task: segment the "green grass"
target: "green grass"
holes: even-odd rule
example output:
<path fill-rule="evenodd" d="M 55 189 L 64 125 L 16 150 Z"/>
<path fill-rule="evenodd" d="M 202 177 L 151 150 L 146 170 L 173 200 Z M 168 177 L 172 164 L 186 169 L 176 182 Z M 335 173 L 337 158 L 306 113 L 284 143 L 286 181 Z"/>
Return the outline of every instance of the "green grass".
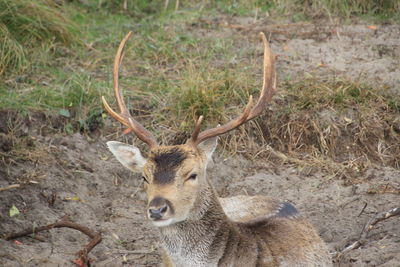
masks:
<path fill-rule="evenodd" d="M 58 44 L 65 46 L 70 46 L 79 42 L 77 33 L 77 29 L 74 24 L 63 15 L 54 5 L 51 1 L 5 0 L 0 0 L 0 38 L 1 42 L 0 47 L 0 75 L 7 76 L 18 74 L 26 72 L 31 65 L 33 60 L 38 60 L 32 54 L 37 55 L 39 50 L 45 50 L 51 45 L 53 54 Z"/>
<path fill-rule="evenodd" d="M 120 72 L 120 85 L 131 113 L 161 140 L 182 142 L 192 131 L 194 119 L 200 115 L 205 116 L 204 128 L 227 122 L 241 112 L 251 94 L 257 97 L 262 83 L 262 42 L 257 39 L 248 39 L 250 35 L 239 34 L 211 24 L 204 24 L 203 20 L 207 21 L 215 17 L 238 16 L 264 17 L 267 12 L 275 16 L 290 16 L 296 20 L 338 16 L 342 19 L 366 16 L 393 22 L 400 11 L 396 2 L 362 1 L 327 0 L 321 1 L 301 0 L 247 1 L 238 0 L 204 1 L 193 3 L 182 1 L 177 11 L 173 0 L 165 11 L 163 1 L 127 1 L 129 9 L 124 11 L 121 1 L 108 1 L 90 0 L 86 6 L 76 1 L 59 7 L 50 5 L 42 9 L 38 19 L 36 13 L 17 13 L 17 4 L 24 3 L 42 8 L 43 2 L 0 0 L 0 6 L 6 3 L 14 8 L 0 11 L 0 35 L 5 36 L 0 43 L 0 74 L 3 78 L 0 82 L 0 109 L 10 109 L 27 113 L 34 111 L 53 113 L 63 117 L 64 131 L 69 134 L 79 131 L 92 131 L 101 127 L 107 115 L 102 108 L 100 98 L 103 94 L 115 108 L 112 86 L 112 68 L 114 56 L 120 41 L 129 30 L 134 33 L 126 48 L 124 60 Z M 226 151 L 245 151 L 252 156 L 279 157 L 297 164 L 307 164 L 341 173 L 347 168 L 361 170 L 371 161 L 400 168 L 399 138 L 395 124 L 400 112 L 400 98 L 386 95 L 386 88 L 370 86 L 356 81 L 334 79 L 329 81 L 312 78 L 297 77 L 279 84 L 279 90 L 272 106 L 263 116 L 222 137 L 220 142 Z M 32 27 L 27 27 L 28 19 L 35 20 Z M 55 10 L 56 17 L 44 17 Z M 4 22 L 12 17 L 16 23 Z"/>
<path fill-rule="evenodd" d="M 296 110 L 319 109 L 328 107 L 332 107 L 336 110 L 341 110 L 359 105 L 367 106 L 378 99 L 388 103 L 391 97 L 386 98 L 382 92 L 385 88 L 377 88 L 361 83 L 355 81 L 345 80 L 324 81 L 313 78 L 290 83 L 286 82 L 283 86 L 287 88 L 287 97 L 293 105 Z"/>
<path fill-rule="evenodd" d="M 223 13 L 242 15 L 254 15 L 257 8 L 261 17 L 268 11 L 279 13 L 284 11 L 297 12 L 301 16 L 314 9 L 344 16 L 356 14 L 392 14 L 398 12 L 398 5 L 389 3 L 376 6 L 370 1 L 303 1 L 275 0 L 267 3 L 258 0 L 244 1 L 228 0 L 193 3 L 182 2 L 180 8 L 175 12 L 175 2 L 170 0 L 170 6 L 165 10 L 163 1 L 128 1 L 128 10 L 123 9 L 123 1 L 106 1 L 90 0 L 86 5 L 74 3 L 56 7 L 43 0 L 39 2 L 0 0 L 4 11 L 0 12 L 0 33 L 7 37 L 1 44 L 5 52 L 0 63 L 4 70 L 9 68 L 11 73 L 0 86 L 0 108 L 25 110 L 55 111 L 64 114 L 66 109 L 72 120 L 85 121 L 101 109 L 100 96 L 104 95 L 113 103 L 111 74 L 113 57 L 120 41 L 130 29 L 135 33 L 127 45 L 125 59 L 121 71 L 121 87 L 134 112 L 151 113 L 145 109 L 151 109 L 155 123 L 169 123 L 178 131 L 187 131 L 192 127 L 195 116 L 204 115 L 206 119 L 205 126 L 224 122 L 235 116 L 251 94 L 257 94 L 261 84 L 261 65 L 254 63 L 261 58 L 255 51 L 261 47 L 261 42 L 245 49 L 239 46 L 244 37 L 225 34 L 219 37 L 202 35 L 194 25 L 204 16 Z M 302 96 L 303 84 L 286 84 L 289 93 L 293 89 L 293 97 L 296 109 L 311 108 L 322 104 L 340 106 L 375 97 L 374 93 L 363 85 L 340 83 L 326 86 L 322 83 L 319 88 L 311 87 L 315 92 Z M 36 12 L 25 13 L 27 6 Z M 327 98 L 321 97 L 321 90 L 327 94 Z M 390 105 L 397 108 L 397 102 Z M 27 41 L 30 45 L 24 46 Z"/>
<path fill-rule="evenodd" d="M 14 38 L 5 25 L 0 23 L 0 37 L 1 41 L 0 46 L 0 76 L 7 72 L 12 72 L 16 73 L 21 72 L 28 67 L 28 62 L 26 56 L 25 51 L 21 44 L 16 40 Z"/>

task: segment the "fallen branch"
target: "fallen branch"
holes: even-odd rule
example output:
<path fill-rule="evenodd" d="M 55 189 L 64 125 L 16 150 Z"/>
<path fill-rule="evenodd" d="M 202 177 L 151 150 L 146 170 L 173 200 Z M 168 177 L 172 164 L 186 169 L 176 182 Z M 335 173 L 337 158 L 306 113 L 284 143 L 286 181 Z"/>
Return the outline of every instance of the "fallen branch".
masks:
<path fill-rule="evenodd" d="M 394 208 L 388 211 L 379 213 L 369 220 L 365 225 L 362 230 L 360 234 L 360 238 L 358 240 L 346 247 L 341 251 L 337 253 L 336 254 L 336 258 L 340 258 L 342 256 L 346 253 L 354 249 L 356 249 L 365 244 L 368 236 L 368 234 L 374 227 L 378 222 L 385 220 L 391 217 L 398 216 L 400 216 L 400 208 Z"/>
<path fill-rule="evenodd" d="M 97 232 L 97 233 L 93 231 L 87 227 L 81 225 L 70 221 L 68 217 L 63 217 L 61 220 L 55 223 L 48 225 L 35 228 L 29 228 L 20 232 L 5 235 L 4 240 L 10 240 L 44 231 L 50 230 L 54 228 L 69 228 L 77 230 L 83 233 L 91 238 L 90 242 L 83 247 L 77 254 L 79 255 L 79 259 L 73 262 L 79 262 L 81 267 L 89 267 L 89 263 L 88 254 L 95 246 L 101 242 L 102 238 L 101 233 Z"/>
<path fill-rule="evenodd" d="M 12 189 L 19 188 L 20 186 L 20 184 L 12 184 L 14 185 L 5 186 L 7 187 L 2 187 L 0 188 L 0 192 L 3 191 L 9 190 Z"/>
<path fill-rule="evenodd" d="M 4 187 L 0 187 L 0 193 L 1 191 L 5 191 L 7 190 L 19 188 L 23 185 L 26 184 L 38 184 L 38 182 L 33 180 L 27 182 L 26 183 L 20 184 L 14 184 Z"/>
<path fill-rule="evenodd" d="M 156 252 L 155 250 L 119 250 L 115 252 L 112 253 L 115 254 L 152 254 Z"/>

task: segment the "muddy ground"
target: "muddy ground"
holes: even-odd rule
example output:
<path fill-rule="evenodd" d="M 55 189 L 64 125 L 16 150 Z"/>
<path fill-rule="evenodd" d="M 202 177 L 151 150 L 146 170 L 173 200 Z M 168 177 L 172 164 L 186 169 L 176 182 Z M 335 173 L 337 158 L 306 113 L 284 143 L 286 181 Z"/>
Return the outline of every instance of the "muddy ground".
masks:
<path fill-rule="evenodd" d="M 117 137 L 109 121 L 99 133 L 67 135 L 62 132 L 62 119 L 51 115 L 34 114 L 27 119 L 19 119 L 14 113 L 5 111 L 0 114 L 0 187 L 16 184 L 24 184 L 19 188 L 0 192 L 0 235 L 52 223 L 67 215 L 73 221 L 102 233 L 104 239 L 90 254 L 94 266 L 157 266 L 160 262 L 158 251 L 157 232 L 145 219 L 145 199 L 140 176 L 129 173 L 114 159 L 105 147 L 105 141 L 116 139 L 122 141 L 127 137 Z M 263 194 L 293 202 L 312 222 L 333 253 L 356 241 L 365 223 L 377 213 L 400 205 L 400 170 L 373 164 L 359 184 L 347 185 L 330 174 L 269 162 L 265 159 L 251 161 L 240 155 L 225 158 L 222 151 L 217 151 L 214 162 L 210 167 L 209 174 L 221 196 L 244 194 Z M 381 25 L 374 29 L 362 24 L 343 26 L 332 25 L 328 23 L 315 25 L 309 24 L 287 25 L 283 27 L 267 22 L 259 22 L 255 26 L 250 19 L 227 19 L 222 17 L 217 20 L 206 19 L 191 27 L 197 28 L 199 34 L 208 35 L 213 28 L 218 28 L 220 34 L 242 34 L 251 37 L 242 45 L 250 45 L 260 30 L 272 32 L 272 47 L 279 57 L 277 67 L 281 77 L 312 75 L 363 77 L 372 83 L 387 84 L 395 94 L 400 92 L 400 48 L 398 40 L 400 33 L 400 25 Z M 0 239 L 0 266 L 72 266 L 77 251 L 89 240 L 78 231 L 62 228 L 39 234 L 34 238 L 19 238 L 20 243 Z M 366 243 L 359 248 L 351 251 L 335 262 L 336 266 L 375 266 L 400 267 L 400 217 L 395 217 L 379 223 L 370 233 Z M 9 211 L 14 204 L 21 213 L 10 218 Z"/>

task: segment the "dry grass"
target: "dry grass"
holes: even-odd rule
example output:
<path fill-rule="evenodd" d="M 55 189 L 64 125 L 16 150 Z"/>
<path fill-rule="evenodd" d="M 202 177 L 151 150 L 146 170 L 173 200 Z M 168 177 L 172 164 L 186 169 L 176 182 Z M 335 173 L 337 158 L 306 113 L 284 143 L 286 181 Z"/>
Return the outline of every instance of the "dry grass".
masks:
<path fill-rule="evenodd" d="M 385 88 L 375 88 L 349 81 L 336 81 L 304 80 L 298 83 L 285 85 L 286 89 L 282 92 L 283 98 L 278 100 L 271 111 L 264 117 L 257 121 L 262 129 L 264 142 L 267 143 L 264 156 L 271 156 L 283 161 L 326 170 L 336 176 L 347 178 L 360 176 L 367 167 L 373 164 L 400 168 L 400 130 L 399 125 L 400 107 L 400 97 L 391 95 L 385 95 Z"/>

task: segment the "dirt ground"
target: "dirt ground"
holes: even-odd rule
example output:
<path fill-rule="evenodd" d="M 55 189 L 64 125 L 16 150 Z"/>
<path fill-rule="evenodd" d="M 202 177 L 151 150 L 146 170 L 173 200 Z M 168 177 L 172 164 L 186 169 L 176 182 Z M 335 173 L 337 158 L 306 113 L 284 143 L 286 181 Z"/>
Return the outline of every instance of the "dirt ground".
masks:
<path fill-rule="evenodd" d="M 52 223 L 67 215 L 73 221 L 102 233 L 103 240 L 90 254 L 94 266 L 157 266 L 160 262 L 158 251 L 157 232 L 145 218 L 145 198 L 140 177 L 127 171 L 113 158 L 105 146 L 106 141 L 116 139 L 122 141 L 127 137 L 116 137 L 115 130 L 107 124 L 101 133 L 65 135 L 60 132 L 62 120 L 58 117 L 35 114 L 28 119 L 18 119 L 13 112 L 0 113 L 0 187 L 16 184 L 24 184 L 19 188 L 0 192 L 0 235 Z M 261 158 L 254 162 L 240 155 L 224 158 L 219 150 L 209 171 L 209 176 L 221 196 L 244 194 L 262 194 L 293 202 L 312 222 L 333 253 L 356 241 L 365 223 L 378 212 L 385 211 L 400 205 L 400 170 L 382 166 L 372 166 L 366 173 L 362 183 L 350 186 L 319 170 L 313 172 L 287 165 L 277 165 Z M 400 25 L 380 25 L 376 30 L 362 24 L 345 26 L 304 24 L 280 26 L 264 23 L 252 24 L 250 19 L 221 19 L 212 22 L 214 27 L 224 28 L 223 34 L 241 34 L 255 37 L 260 30 L 272 32 L 272 48 L 279 56 L 277 67 L 281 77 L 311 75 L 341 75 L 351 77 L 363 77 L 372 83 L 387 84 L 395 94 L 400 92 L 400 46 L 398 40 L 400 33 Z M 21 243 L 0 239 L 0 266 L 72 266 L 77 252 L 89 240 L 78 231 L 63 228 L 41 233 L 34 238 L 17 238 Z M 336 261 L 336 266 L 375 266 L 400 267 L 400 217 L 395 217 L 379 223 L 370 233 L 366 243 L 359 248 L 349 252 Z M 10 218 L 9 211 L 14 204 L 21 213 Z M 23 149 L 17 148 L 13 138 L 23 140 Z M 197 34 L 209 34 L 209 27 L 199 28 Z"/>

